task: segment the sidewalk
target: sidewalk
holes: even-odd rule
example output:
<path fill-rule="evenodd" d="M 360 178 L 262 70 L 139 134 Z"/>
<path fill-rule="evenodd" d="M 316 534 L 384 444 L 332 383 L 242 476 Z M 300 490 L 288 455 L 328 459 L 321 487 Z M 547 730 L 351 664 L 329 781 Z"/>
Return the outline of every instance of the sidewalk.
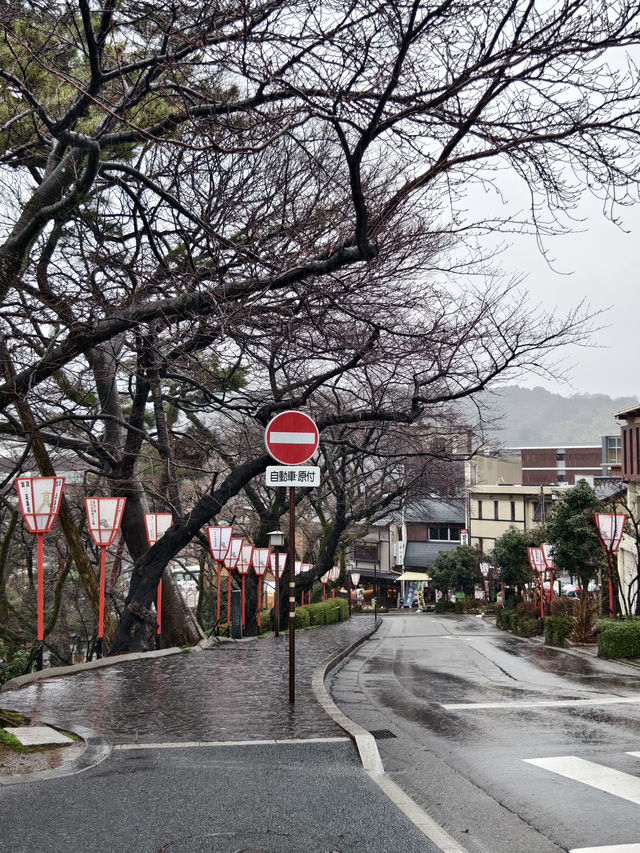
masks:
<path fill-rule="evenodd" d="M 189 650 L 166 656 L 142 655 L 138 660 L 122 662 L 116 657 L 109 666 L 94 669 L 81 664 L 62 677 L 46 678 L 14 690 L 8 683 L 0 693 L 0 706 L 21 712 L 35 720 L 88 737 L 107 739 L 112 745 L 121 744 L 202 741 L 213 742 L 298 739 L 345 736 L 317 702 L 312 689 L 312 674 L 320 662 L 368 636 L 375 628 L 373 617 L 358 615 L 345 622 L 296 632 L 295 706 L 288 703 L 288 637 L 284 635 L 224 643 L 208 649 Z"/>

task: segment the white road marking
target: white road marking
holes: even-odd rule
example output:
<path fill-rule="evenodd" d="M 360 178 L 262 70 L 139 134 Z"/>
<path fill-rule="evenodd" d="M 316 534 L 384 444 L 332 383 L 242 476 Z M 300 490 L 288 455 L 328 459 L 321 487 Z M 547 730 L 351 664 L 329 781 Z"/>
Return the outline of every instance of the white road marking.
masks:
<path fill-rule="evenodd" d="M 596 699 L 554 700 L 530 701 L 511 701 L 479 703 L 465 703 L 441 704 L 441 707 L 447 710 L 458 710 L 515 709 L 524 708 L 571 707 L 626 704 L 640 704 L 640 697 L 627 697 L 603 696 Z"/>
<path fill-rule="evenodd" d="M 569 853 L 640 853 L 640 843 L 630 843 L 632 844 L 627 844 L 608 846 L 599 846 L 584 848 L 573 848 Z"/>
<path fill-rule="evenodd" d="M 640 805 L 640 778 L 602 765 L 573 756 L 561 756 L 538 759 L 523 759 L 525 762 L 590 786 L 633 803 Z"/>
<path fill-rule="evenodd" d="M 268 439 L 269 443 L 276 444 L 284 443 L 285 444 L 315 444 L 316 440 L 316 436 L 314 433 L 286 432 L 272 431 L 268 435 Z"/>
<path fill-rule="evenodd" d="M 161 742 L 124 744 L 114 745 L 113 749 L 122 751 L 133 750 L 168 749 L 195 748 L 250 746 L 300 744 L 344 742 L 351 740 L 347 737 L 322 737 L 318 738 L 298 739 L 285 739 L 279 740 L 273 739 L 217 742 L 213 741 Z"/>

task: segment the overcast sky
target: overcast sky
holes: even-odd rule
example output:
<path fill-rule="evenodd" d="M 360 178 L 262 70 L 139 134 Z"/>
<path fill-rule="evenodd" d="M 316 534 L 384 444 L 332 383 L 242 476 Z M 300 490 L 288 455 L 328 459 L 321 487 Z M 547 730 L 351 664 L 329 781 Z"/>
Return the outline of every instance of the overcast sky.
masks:
<path fill-rule="evenodd" d="M 567 397 L 573 393 L 603 393 L 612 396 L 632 396 L 640 400 L 640 290 L 638 286 L 638 271 L 640 267 L 640 205 L 630 208 L 621 208 L 619 212 L 626 230 L 622 229 L 604 217 L 601 201 L 587 195 L 583 200 L 578 214 L 584 221 L 575 225 L 574 233 L 547 239 L 546 244 L 554 261 L 552 270 L 539 251 L 534 238 L 506 235 L 505 239 L 512 245 L 503 253 L 501 265 L 505 270 L 524 275 L 523 284 L 536 302 L 542 302 L 549 311 L 567 312 L 585 298 L 593 309 L 608 309 L 598 322 L 603 328 L 594 335 L 592 348 L 572 348 L 566 350 L 565 382 L 546 382 L 532 376 L 517 383 L 530 387 L 539 385 Z M 510 200 L 517 202 L 518 191 L 511 186 Z M 504 213 L 504 198 L 499 203 Z"/>

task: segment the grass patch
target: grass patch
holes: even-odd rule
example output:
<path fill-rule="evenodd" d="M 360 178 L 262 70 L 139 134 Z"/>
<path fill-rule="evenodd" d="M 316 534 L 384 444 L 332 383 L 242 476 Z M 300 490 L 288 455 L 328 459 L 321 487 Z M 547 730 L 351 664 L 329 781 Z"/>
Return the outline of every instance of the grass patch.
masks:
<path fill-rule="evenodd" d="M 28 751 L 29 748 L 21 743 L 15 736 L 1 729 L 0 730 L 0 744 L 16 751 L 24 752 Z"/>

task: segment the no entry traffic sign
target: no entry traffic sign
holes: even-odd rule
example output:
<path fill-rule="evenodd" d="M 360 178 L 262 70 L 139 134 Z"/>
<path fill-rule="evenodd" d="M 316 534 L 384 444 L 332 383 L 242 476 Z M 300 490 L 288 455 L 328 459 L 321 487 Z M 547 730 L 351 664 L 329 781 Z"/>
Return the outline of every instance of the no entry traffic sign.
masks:
<path fill-rule="evenodd" d="M 282 464 L 299 465 L 309 459 L 318 447 L 319 433 L 315 422 L 307 415 L 299 411 L 289 410 L 276 415 L 268 424 L 265 431 L 265 442 L 267 450 L 274 459 Z"/>

